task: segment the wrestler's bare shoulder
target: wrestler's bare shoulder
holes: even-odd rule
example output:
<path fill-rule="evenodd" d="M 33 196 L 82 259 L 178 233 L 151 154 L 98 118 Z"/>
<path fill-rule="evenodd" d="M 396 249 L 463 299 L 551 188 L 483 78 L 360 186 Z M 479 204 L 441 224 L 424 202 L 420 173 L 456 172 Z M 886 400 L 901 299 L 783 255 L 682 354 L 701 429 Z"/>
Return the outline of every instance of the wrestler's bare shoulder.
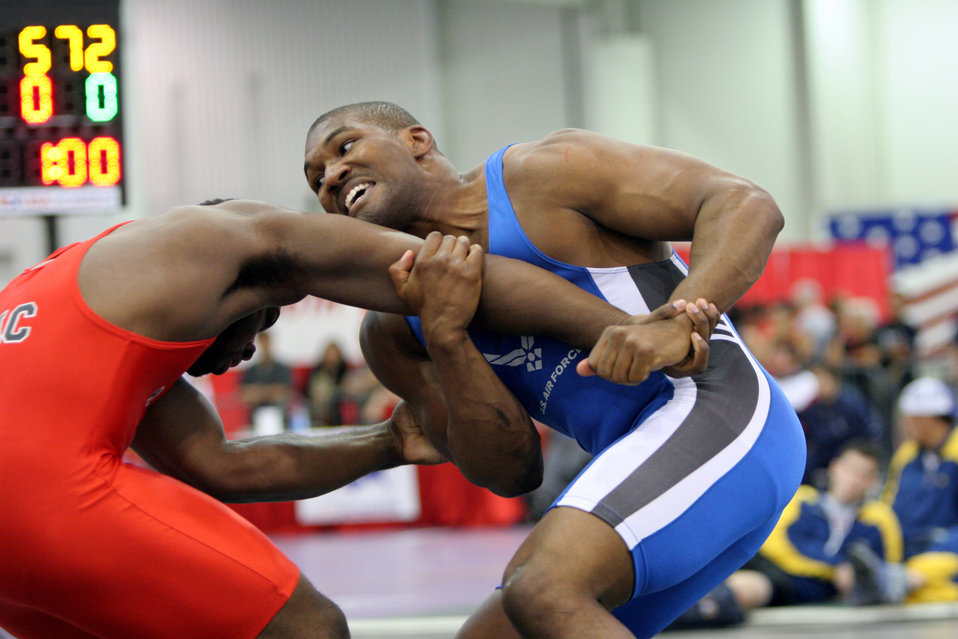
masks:
<path fill-rule="evenodd" d="M 602 142 L 602 136 L 587 130 L 568 128 L 554 131 L 537 140 L 515 144 L 509 147 L 505 154 L 504 159 L 512 171 L 519 173 L 537 172 L 556 168 L 564 164 L 575 163 L 583 160 Z"/>
<path fill-rule="evenodd" d="M 255 231 L 250 222 L 256 213 L 286 215 L 265 203 L 237 201 L 214 206 L 180 206 L 158 215 L 133 221 L 120 227 L 91 245 L 81 265 L 77 278 L 81 294 L 92 310 L 116 325 L 139 334 L 160 339 L 184 339 L 188 336 L 214 334 L 246 307 L 255 308 L 260 300 L 226 300 L 224 295 L 235 283 L 242 266 L 257 256 L 267 253 L 271 242 L 267 235 Z"/>
<path fill-rule="evenodd" d="M 582 129 L 561 129 L 533 142 L 514 145 L 507 150 L 503 158 L 503 177 L 509 197 L 520 223 L 530 240 L 541 251 L 556 260 L 585 267 L 607 267 L 638 264 L 667 258 L 670 249 L 665 243 L 636 235 L 625 234 L 604 224 L 602 212 L 614 210 L 621 196 L 623 177 L 618 171 L 631 151 L 622 142 Z M 635 207 L 635 214 L 642 215 L 642 207 Z"/>

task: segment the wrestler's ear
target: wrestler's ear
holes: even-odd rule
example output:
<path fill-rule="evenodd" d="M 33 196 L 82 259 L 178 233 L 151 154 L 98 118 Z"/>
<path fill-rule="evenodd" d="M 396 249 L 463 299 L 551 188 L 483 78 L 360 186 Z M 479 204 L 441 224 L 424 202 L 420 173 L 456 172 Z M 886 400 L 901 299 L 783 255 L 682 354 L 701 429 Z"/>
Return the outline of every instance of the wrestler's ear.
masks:
<path fill-rule="evenodd" d="M 415 158 L 421 158 L 430 151 L 435 148 L 435 142 L 431 132 L 421 125 L 414 125 L 403 129 L 399 134 L 412 153 Z"/>

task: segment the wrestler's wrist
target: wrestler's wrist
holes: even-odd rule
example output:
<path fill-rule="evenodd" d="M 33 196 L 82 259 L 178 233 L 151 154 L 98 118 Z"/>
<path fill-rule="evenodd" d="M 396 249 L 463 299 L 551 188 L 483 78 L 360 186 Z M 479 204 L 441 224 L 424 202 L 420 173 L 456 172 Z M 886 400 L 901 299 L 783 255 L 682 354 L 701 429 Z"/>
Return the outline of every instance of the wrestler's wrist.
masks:
<path fill-rule="evenodd" d="M 666 320 L 683 329 L 684 333 L 691 337 L 691 334 L 694 330 L 694 324 L 692 320 L 685 311 L 675 316 Z"/>
<path fill-rule="evenodd" d="M 601 328 L 603 331 L 606 327 L 613 326 L 623 326 L 641 323 L 637 321 L 641 316 L 631 315 L 619 309 L 615 309 L 609 311 L 604 323 Z"/>
<path fill-rule="evenodd" d="M 382 462 L 380 466 L 380 471 L 409 463 L 405 458 L 404 441 L 403 434 L 397 424 L 396 425 L 391 417 L 390 419 L 374 426 L 377 430 L 376 437 L 377 441 L 381 447 L 382 453 Z"/>
<path fill-rule="evenodd" d="M 424 326 L 423 335 L 428 350 L 445 353 L 460 350 L 465 343 L 470 339 L 467 331 L 465 327 L 455 323 L 443 322 L 437 322 L 427 327 Z"/>

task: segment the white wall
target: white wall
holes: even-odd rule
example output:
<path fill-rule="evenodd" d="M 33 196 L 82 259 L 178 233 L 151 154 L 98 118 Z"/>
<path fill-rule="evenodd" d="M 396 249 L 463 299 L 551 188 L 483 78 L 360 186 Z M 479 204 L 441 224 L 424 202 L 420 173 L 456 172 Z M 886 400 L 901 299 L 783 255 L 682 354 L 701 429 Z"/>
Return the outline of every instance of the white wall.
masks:
<path fill-rule="evenodd" d="M 134 192 L 134 208 L 146 214 L 211 197 L 253 197 L 297 208 L 315 206 L 302 174 L 302 153 L 306 130 L 315 118 L 328 109 L 349 102 L 387 97 L 427 116 L 435 116 L 438 91 L 432 3 L 426 0 L 395 2 L 380 0 L 286 0 L 265 3 L 258 0 L 165 0 L 161 2 L 127 2 L 129 41 L 134 47 L 125 71 L 133 93 L 128 115 L 137 134 Z"/>
<path fill-rule="evenodd" d="M 883 188 L 883 164 L 878 153 L 882 133 L 879 124 L 880 99 L 877 81 L 879 62 L 877 56 L 875 3 L 868 0 L 806 0 L 804 22 L 807 49 L 810 127 L 814 192 L 812 205 L 817 210 L 852 207 L 880 199 Z"/>
<path fill-rule="evenodd" d="M 488 155 L 506 144 L 537 138 L 553 130 L 570 125 L 565 102 L 566 79 L 563 67 L 563 42 L 561 26 L 561 10 L 549 5 L 499 2 L 441 2 L 437 3 L 439 19 L 438 24 L 441 47 L 442 111 L 446 127 L 439 135 L 439 148 L 463 171 L 484 161 Z"/>
<path fill-rule="evenodd" d="M 786 217 L 785 239 L 800 237 L 805 233 L 806 186 L 803 181 L 798 112 L 792 64 L 792 35 L 788 0 L 683 0 L 679 2 L 639 1 L 640 32 L 652 41 L 656 60 L 660 144 L 694 154 L 710 162 L 751 179 L 773 193 Z"/>
<path fill-rule="evenodd" d="M 958 41 L 954 37 L 954 25 L 958 24 L 958 3 L 947 0 L 805 0 L 810 71 L 809 82 L 812 106 L 812 137 L 817 194 L 813 215 L 820 209 L 929 205 L 958 206 L 958 182 L 955 178 L 958 129 L 954 123 L 958 105 Z"/>
<path fill-rule="evenodd" d="M 883 191 L 878 194 L 882 200 L 909 203 L 958 203 L 958 188 L 956 150 L 958 146 L 958 39 L 954 36 L 958 23 L 958 3 L 951 0 L 881 0 L 874 9 L 878 16 L 877 51 L 878 68 L 879 118 L 882 134 L 878 151 L 884 162 Z"/>

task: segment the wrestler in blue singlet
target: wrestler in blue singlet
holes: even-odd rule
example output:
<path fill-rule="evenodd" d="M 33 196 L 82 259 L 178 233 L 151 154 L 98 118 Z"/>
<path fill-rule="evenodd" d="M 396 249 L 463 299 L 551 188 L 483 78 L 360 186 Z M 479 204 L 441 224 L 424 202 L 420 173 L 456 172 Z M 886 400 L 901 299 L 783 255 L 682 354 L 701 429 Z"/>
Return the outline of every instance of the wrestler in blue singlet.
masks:
<path fill-rule="evenodd" d="M 612 612 L 639 637 L 651 637 L 756 553 L 798 487 L 806 464 L 804 437 L 795 413 L 779 389 L 745 347 L 726 316 L 722 317 L 711 337 L 708 371 L 690 378 L 673 379 L 657 371 L 638 386 L 617 385 L 597 377 L 580 377 L 575 365 L 589 354 L 554 340 L 537 336 L 510 336 L 470 330 L 473 341 L 499 377 L 535 419 L 576 439 L 581 446 L 596 456 L 554 503 L 590 512 L 613 526 L 632 553 L 635 572 L 634 599 Z M 489 213 L 489 252 L 526 261 L 559 275 L 629 313 L 643 314 L 664 304 L 688 271 L 676 254 L 668 261 L 610 268 L 586 268 L 562 263 L 541 253 L 522 230 L 505 189 L 502 174 L 503 148 L 488 159 L 485 168 Z M 419 340 L 423 341 L 419 319 L 407 319 Z"/>

